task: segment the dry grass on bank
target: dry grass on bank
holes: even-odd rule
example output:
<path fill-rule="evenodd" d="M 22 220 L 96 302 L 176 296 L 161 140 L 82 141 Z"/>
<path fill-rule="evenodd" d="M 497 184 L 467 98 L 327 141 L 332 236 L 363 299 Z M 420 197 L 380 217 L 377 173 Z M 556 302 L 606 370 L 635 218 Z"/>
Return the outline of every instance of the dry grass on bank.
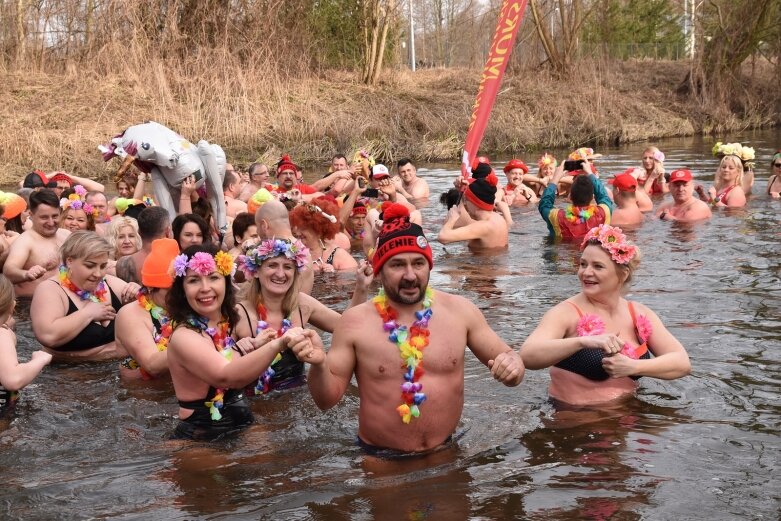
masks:
<path fill-rule="evenodd" d="M 162 62 L 148 64 L 143 75 L 130 68 L 121 76 L 102 77 L 88 70 L 71 70 L 64 74 L 17 73 L 0 76 L 0 182 L 7 183 L 36 167 L 46 170 L 62 169 L 82 175 L 103 176 L 116 169 L 116 163 L 103 164 L 96 146 L 127 126 L 150 118 L 167 125 L 191 140 L 206 139 L 221 144 L 236 163 L 275 158 L 284 150 L 303 163 L 326 162 L 331 154 L 365 147 L 387 162 L 405 154 L 423 160 L 450 160 L 457 163 L 479 78 L 479 71 L 455 69 L 390 72 L 376 89 L 361 85 L 356 74 L 333 73 L 324 79 L 281 81 L 258 73 L 229 74 L 230 67 L 212 68 L 210 74 L 195 74 L 182 80 L 171 76 Z M 496 153 L 563 146 L 625 142 L 710 131 L 717 115 L 724 130 L 778 123 L 778 92 L 772 91 L 772 79 L 760 77 L 751 82 L 749 99 L 765 100 L 748 109 L 750 117 L 711 114 L 675 93 L 687 70 L 684 62 L 646 62 L 583 65 L 569 82 L 557 81 L 545 71 L 506 76 L 483 142 L 483 150 Z M 207 63 L 190 65 L 192 70 L 210 71 Z"/>

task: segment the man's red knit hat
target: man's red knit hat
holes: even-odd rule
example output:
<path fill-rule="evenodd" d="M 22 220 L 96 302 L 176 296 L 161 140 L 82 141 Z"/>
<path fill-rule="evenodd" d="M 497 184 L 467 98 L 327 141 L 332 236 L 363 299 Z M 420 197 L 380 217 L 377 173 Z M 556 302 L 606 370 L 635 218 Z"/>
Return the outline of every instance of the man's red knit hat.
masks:
<path fill-rule="evenodd" d="M 383 226 L 379 235 L 377 248 L 372 258 L 372 263 L 375 276 L 379 273 L 384 263 L 394 256 L 403 253 L 418 253 L 423 255 L 428 262 L 430 268 L 433 268 L 433 257 L 431 248 L 420 226 L 410 221 L 410 213 L 406 206 L 397 203 L 393 203 L 387 207 L 383 207 Z"/>

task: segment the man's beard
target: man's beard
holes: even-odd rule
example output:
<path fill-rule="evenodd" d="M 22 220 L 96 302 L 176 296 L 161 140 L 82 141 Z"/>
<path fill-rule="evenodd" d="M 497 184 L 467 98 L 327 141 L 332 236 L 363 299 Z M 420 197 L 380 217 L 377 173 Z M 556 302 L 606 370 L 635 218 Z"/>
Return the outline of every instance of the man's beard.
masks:
<path fill-rule="evenodd" d="M 405 281 L 403 280 L 399 282 L 398 288 L 393 288 L 383 285 L 386 296 L 389 300 L 398 304 L 407 305 L 413 305 L 421 302 L 425 296 L 425 286 L 421 286 L 418 280 L 416 279 L 413 281 Z M 400 291 L 401 289 L 418 288 L 418 295 L 414 297 L 401 296 Z"/>

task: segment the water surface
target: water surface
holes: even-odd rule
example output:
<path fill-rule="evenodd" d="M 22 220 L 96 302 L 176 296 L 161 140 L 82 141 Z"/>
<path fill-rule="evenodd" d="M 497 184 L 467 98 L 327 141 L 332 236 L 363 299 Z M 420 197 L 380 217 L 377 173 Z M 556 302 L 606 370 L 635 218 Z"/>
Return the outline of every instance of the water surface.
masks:
<path fill-rule="evenodd" d="M 357 426 L 357 392 L 352 388 L 336 408 L 320 413 L 304 389 L 253 402 L 257 423 L 235 440 L 209 445 L 168 442 L 177 409 L 170 385 L 121 384 L 114 364 L 51 366 L 24 392 L 15 417 L 0 421 L 0 463 L 4 485 L 0 491 L 0 517 L 7 519 L 76 519 L 113 517 L 126 519 L 498 519 L 779 519 L 778 474 L 781 360 L 781 203 L 763 196 L 770 154 L 781 145 L 778 130 L 729 137 L 756 146 L 759 160 L 755 193 L 745 210 L 717 212 L 709 223 L 688 227 L 649 219 L 633 236 L 644 255 L 629 297 L 651 306 L 690 353 L 693 375 L 673 382 L 644 379 L 636 398 L 611 410 L 556 410 L 547 400 L 548 371 L 529 372 L 520 387 L 505 388 L 467 351 L 465 405 L 460 431 L 465 432 L 456 447 L 425 458 L 386 462 L 364 456 L 353 444 Z M 547 244 L 545 226 L 535 209 L 518 209 L 507 252 L 489 256 L 473 256 L 464 247 L 435 245 L 434 287 L 466 296 L 476 303 L 502 337 L 517 349 L 548 308 L 578 291 L 574 246 Z M 718 161 L 710 156 L 711 139 L 687 138 L 660 142 L 669 169 L 688 165 L 700 181 L 711 181 Z M 345 306 L 351 285 L 349 276 L 322 275 L 315 290 L 329 305 Z M 607 150 L 598 166 L 609 175 L 639 162 L 643 145 Z M 446 190 L 457 166 L 429 165 L 421 170 L 436 194 Z M 20 356 L 25 360 L 38 345 L 31 334 L 28 306 L 21 306 L 18 328 Z M 446 211 L 433 201 L 423 212 L 429 237 L 434 238 Z"/>

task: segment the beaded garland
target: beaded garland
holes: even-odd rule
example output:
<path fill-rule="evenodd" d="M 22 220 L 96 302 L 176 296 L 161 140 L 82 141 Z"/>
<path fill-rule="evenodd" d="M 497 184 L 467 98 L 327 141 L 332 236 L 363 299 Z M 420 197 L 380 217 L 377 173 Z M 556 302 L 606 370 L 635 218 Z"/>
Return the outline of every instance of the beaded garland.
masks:
<path fill-rule="evenodd" d="M 203 317 L 191 317 L 187 319 L 187 323 L 194 328 L 207 334 L 211 339 L 215 348 L 226 360 L 231 361 L 235 342 L 229 333 L 229 323 L 225 320 L 220 321 L 217 328 L 208 326 L 208 320 Z M 226 389 L 220 388 L 216 388 L 214 397 L 209 401 L 205 401 L 204 404 L 209 410 L 212 421 L 219 421 L 222 417 L 220 410 L 224 406 L 223 401 Z"/>
<path fill-rule="evenodd" d="M 59 268 L 59 280 L 61 285 L 75 294 L 83 301 L 87 301 L 88 300 L 97 303 L 105 302 L 108 291 L 107 285 L 104 278 L 99 282 L 95 291 L 93 293 L 79 288 L 69 279 L 66 266 L 63 263 Z"/>
<path fill-rule="evenodd" d="M 282 357 L 281 353 L 277 353 L 274 359 L 258 380 L 255 389 L 255 395 L 266 394 L 271 391 L 271 380 L 276 373 L 272 366 L 280 361 Z M 267 310 L 263 304 L 258 304 L 257 311 L 259 319 L 256 330 L 256 336 L 262 331 L 268 328 L 267 317 Z M 282 322 L 282 327 L 277 332 L 277 338 L 283 336 L 292 326 L 292 321 L 285 317 Z"/>
<path fill-rule="evenodd" d="M 405 326 L 400 326 L 397 322 L 398 312 L 388 304 L 388 300 L 383 289 L 371 300 L 383 321 L 383 329 L 389 333 L 389 340 L 397 345 L 401 357 L 403 361 L 404 381 L 401 386 L 402 394 L 402 404 L 396 408 L 404 424 L 409 424 L 412 418 L 418 418 L 420 414 L 419 406 L 426 400 L 426 395 L 422 391 L 422 384 L 420 380 L 424 373 L 422 365 L 423 350 L 429 343 L 429 336 L 428 323 L 432 316 L 431 304 L 433 299 L 433 290 L 427 287 L 423 301 L 423 309 L 415 312 L 416 319 L 409 329 Z"/>

